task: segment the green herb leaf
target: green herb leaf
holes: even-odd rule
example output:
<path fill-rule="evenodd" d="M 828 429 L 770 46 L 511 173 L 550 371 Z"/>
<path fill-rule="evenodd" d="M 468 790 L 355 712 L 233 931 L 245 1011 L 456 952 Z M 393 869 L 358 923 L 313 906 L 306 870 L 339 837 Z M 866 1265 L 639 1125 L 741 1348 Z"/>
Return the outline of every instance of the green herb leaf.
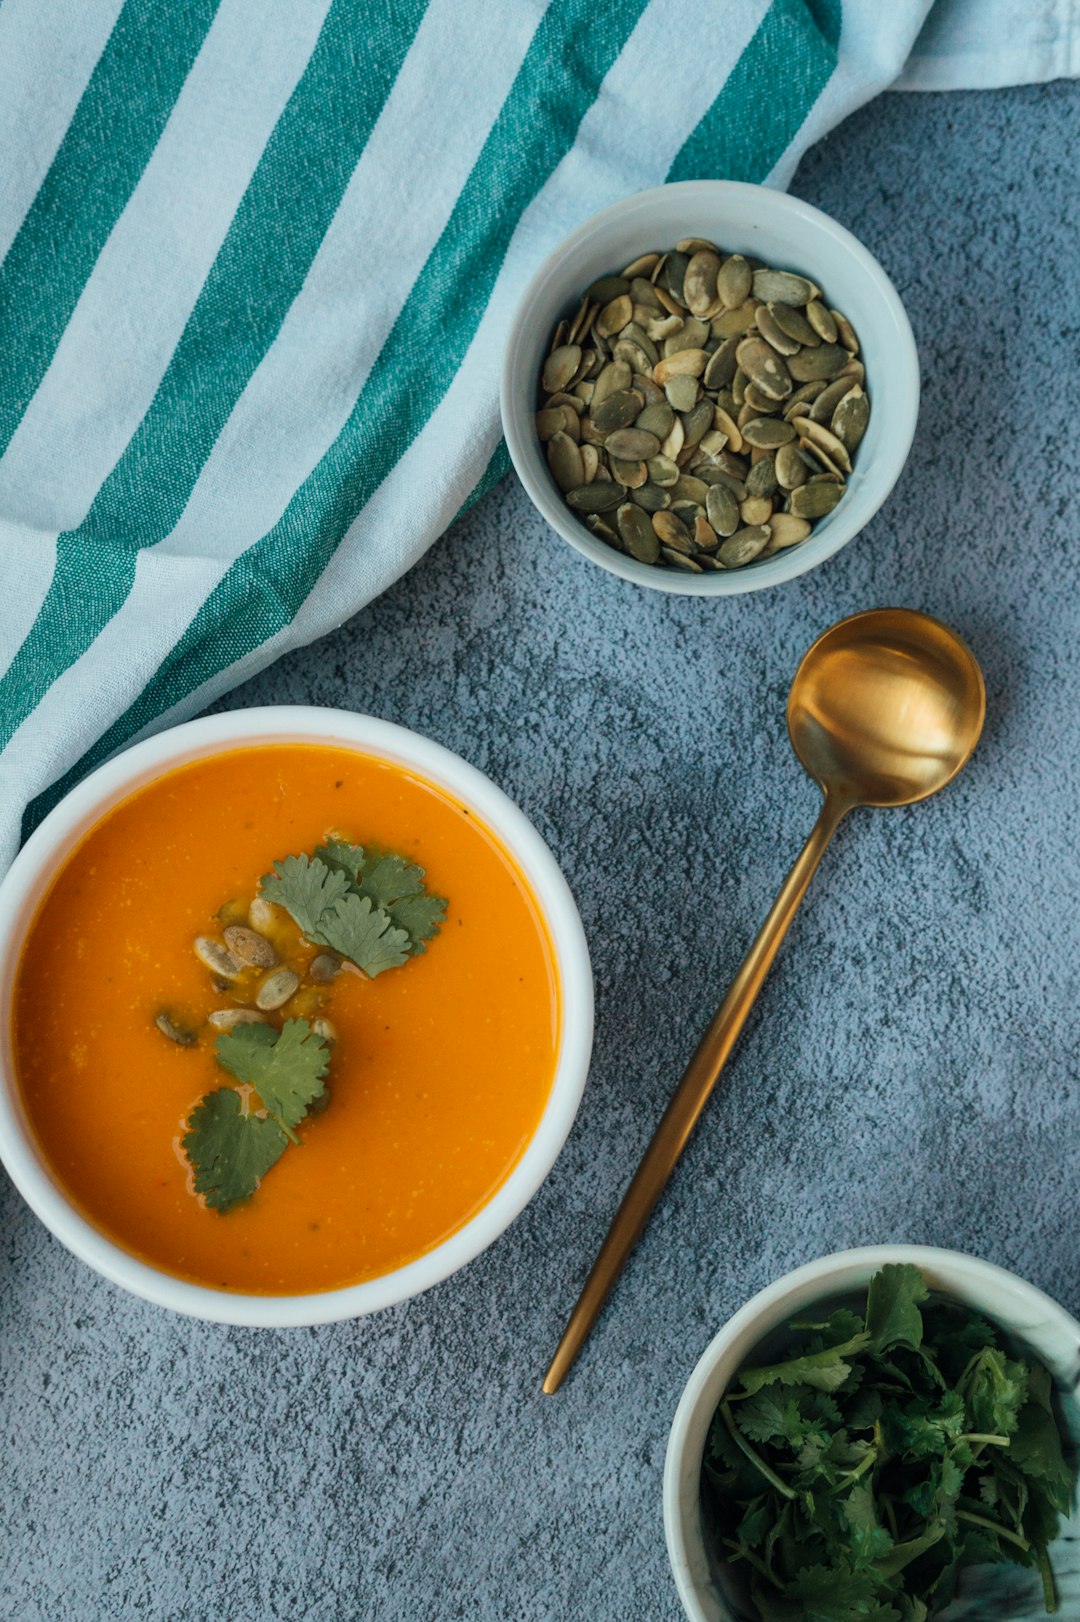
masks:
<path fill-rule="evenodd" d="M 927 1299 L 929 1291 L 921 1273 L 916 1267 L 906 1264 L 890 1264 L 883 1267 L 873 1279 L 868 1290 L 866 1321 L 866 1329 L 874 1350 L 880 1353 L 899 1343 L 916 1349 L 922 1345 L 923 1327 L 919 1304 Z"/>
<path fill-rule="evenodd" d="M 249 1099 L 244 1099 L 236 1089 L 226 1086 L 207 1095 L 193 1110 L 181 1145 L 193 1170 L 195 1192 L 204 1197 L 208 1207 L 223 1212 L 251 1196 L 259 1186 L 260 1180 L 288 1148 L 288 1138 L 275 1119 L 252 1112 Z"/>
<path fill-rule="evenodd" d="M 241 1081 L 253 1087 L 266 1110 L 288 1131 L 296 1127 L 324 1091 L 324 1080 L 329 1064 L 329 1047 L 304 1020 L 288 1020 L 279 1033 L 270 1026 L 256 1023 L 245 1024 L 217 1036 L 215 1051 L 219 1063 Z"/>
<path fill-rule="evenodd" d="M 869 1336 L 861 1331 L 849 1340 L 838 1345 L 772 1365 L 743 1368 L 739 1373 L 739 1381 L 745 1391 L 751 1394 L 774 1382 L 784 1385 L 806 1384 L 818 1390 L 832 1392 L 844 1383 L 851 1371 L 851 1364 L 843 1360 L 866 1346 Z"/>
<path fill-rule="evenodd" d="M 425 870 L 397 855 L 369 851 L 341 840 L 333 840 L 317 847 L 316 854 L 326 865 L 346 875 L 359 895 L 369 897 L 375 907 L 387 912 L 396 928 L 404 929 L 409 937 L 411 954 L 415 955 L 425 950 L 424 943 L 437 934 L 445 918 L 447 903 L 444 898 L 428 894 L 424 884 Z"/>
<path fill-rule="evenodd" d="M 264 876 L 260 882 L 261 893 L 266 900 L 283 907 L 289 912 L 305 935 L 314 940 L 322 919 L 349 890 L 348 877 L 340 871 L 329 868 L 323 861 L 302 855 L 289 855 L 273 864 L 274 872 Z"/>
<path fill-rule="evenodd" d="M 328 946 L 350 960 L 372 978 L 389 968 L 401 966 L 410 956 L 410 941 L 407 932 L 394 926 L 389 915 L 373 905 L 370 897 L 360 897 L 353 891 L 337 901 L 332 912 L 324 916 L 315 939 L 321 944 Z"/>

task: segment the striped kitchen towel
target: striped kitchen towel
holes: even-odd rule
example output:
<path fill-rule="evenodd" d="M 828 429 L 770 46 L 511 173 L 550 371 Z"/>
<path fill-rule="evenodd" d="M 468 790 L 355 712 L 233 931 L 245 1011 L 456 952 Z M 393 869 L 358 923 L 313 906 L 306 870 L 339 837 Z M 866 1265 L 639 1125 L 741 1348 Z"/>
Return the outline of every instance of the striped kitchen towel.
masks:
<path fill-rule="evenodd" d="M 135 735 L 190 715 L 281 653 L 334 628 L 414 563 L 464 505 L 502 470 L 495 382 L 503 338 L 518 292 L 549 248 L 596 208 L 663 179 L 715 176 L 785 185 L 807 145 L 899 74 L 930 6 L 923 0 L 572 0 L 2 0 L 0 33 L 0 872 L 26 829 L 75 778 Z M 658 59 L 667 62 L 665 95 L 643 96 Z"/>

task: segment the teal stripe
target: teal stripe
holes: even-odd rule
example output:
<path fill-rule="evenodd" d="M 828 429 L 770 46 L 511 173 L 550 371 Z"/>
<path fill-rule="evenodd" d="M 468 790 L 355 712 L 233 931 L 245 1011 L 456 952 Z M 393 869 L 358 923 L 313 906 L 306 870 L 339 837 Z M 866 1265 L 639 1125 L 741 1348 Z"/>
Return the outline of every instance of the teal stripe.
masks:
<path fill-rule="evenodd" d="M 0 392 L 0 451 L 1 455 L 46 371 L 92 267 L 149 160 L 214 16 L 217 0 L 128 0 L 92 73 L 65 136 L 0 269 L 0 351 L 3 383 Z"/>
<path fill-rule="evenodd" d="M 842 8 L 841 0 L 775 0 L 721 90 L 676 157 L 667 176 L 670 181 L 707 177 L 761 183 L 793 141 L 836 67 Z"/>
<path fill-rule="evenodd" d="M 384 346 L 345 428 L 271 531 L 233 563 L 145 690 L 63 781 L 70 782 L 183 697 L 288 625 L 321 574 L 349 525 L 423 427 L 456 374 L 481 317 L 521 213 L 575 140 L 578 127 L 648 0 L 612 0 L 598 28 L 593 0 L 565 0 L 546 11 L 506 100 L 446 226 Z"/>
<path fill-rule="evenodd" d="M 60 536 L 53 580 L 32 628 L 0 684 L 0 744 L 2 748 L 60 674 L 80 657 L 123 603 L 133 584 L 138 551 L 163 539 L 178 522 L 201 469 L 238 398 L 275 337 L 301 286 L 394 82 L 425 10 L 427 0 L 398 0 L 382 9 L 379 20 L 358 17 L 354 0 L 335 0 L 304 72 L 275 127 L 149 409 L 79 527 Z M 365 72 L 356 74 L 359 56 L 364 55 Z"/>
<path fill-rule="evenodd" d="M 27 808 L 23 816 L 22 837 L 24 841 L 44 817 L 86 773 L 102 762 L 132 735 L 132 725 L 124 726 L 128 717 L 122 717 L 64 776 L 37 797 Z M 501 438 L 478 484 L 465 500 L 455 517 L 454 522 L 468 513 L 485 494 L 509 472 L 510 460 L 505 443 Z M 184 695 L 177 692 L 176 701 Z"/>

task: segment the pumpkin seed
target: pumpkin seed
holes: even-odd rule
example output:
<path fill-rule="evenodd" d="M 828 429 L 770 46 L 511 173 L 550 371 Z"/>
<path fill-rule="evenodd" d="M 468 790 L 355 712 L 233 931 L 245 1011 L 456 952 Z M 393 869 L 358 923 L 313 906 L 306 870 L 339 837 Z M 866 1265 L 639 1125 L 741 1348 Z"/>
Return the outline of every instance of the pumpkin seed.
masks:
<path fill-rule="evenodd" d="M 760 337 L 751 336 L 742 340 L 737 351 L 738 364 L 749 380 L 769 399 L 782 400 L 792 391 L 792 377 L 784 360 Z"/>
<path fill-rule="evenodd" d="M 765 303 L 780 302 L 795 307 L 803 307 L 817 296 L 818 292 L 813 283 L 801 276 L 783 271 L 764 269 L 753 272 L 752 287 L 754 297 Z"/>
<path fill-rule="evenodd" d="M 633 306 L 630 296 L 625 293 L 613 299 L 601 309 L 594 323 L 594 330 L 600 337 L 610 337 L 620 332 L 633 321 Z"/>
<path fill-rule="evenodd" d="M 821 482 L 809 482 L 791 492 L 788 508 L 790 513 L 803 519 L 816 519 L 824 516 L 833 509 L 843 493 L 843 487 L 837 484 Z"/>
<path fill-rule="evenodd" d="M 860 351 L 858 339 L 849 321 L 838 311 L 834 309 L 829 311 L 837 330 L 837 339 L 841 346 L 853 356 L 857 356 Z"/>
<path fill-rule="evenodd" d="M 837 341 L 838 335 L 837 324 L 821 300 L 813 299 L 806 305 L 806 315 L 808 323 L 816 334 L 826 342 L 833 343 Z"/>
<path fill-rule="evenodd" d="M 748 495 L 747 499 L 740 505 L 740 517 L 743 525 L 753 527 L 766 524 L 771 516 L 773 509 L 773 503 L 768 497 L 755 495 Z"/>
<path fill-rule="evenodd" d="M 629 291 L 629 281 L 626 277 L 618 276 L 607 276 L 599 278 L 586 291 L 585 297 L 589 300 L 604 305 Z"/>
<path fill-rule="evenodd" d="M 154 1023 L 159 1031 L 171 1042 L 182 1047 L 189 1047 L 194 1046 L 197 1040 L 196 1032 L 176 1020 L 168 1010 L 162 1010 L 156 1015 Z"/>
<path fill-rule="evenodd" d="M 255 1001 L 257 1008 L 263 1011 L 273 1011 L 284 1005 L 300 986 L 300 978 L 293 970 L 282 967 L 271 971 L 262 981 L 256 993 Z"/>
<path fill-rule="evenodd" d="M 683 417 L 684 435 L 684 448 L 692 448 L 699 443 L 704 434 L 713 427 L 715 408 L 711 399 L 706 395 Z"/>
<path fill-rule="evenodd" d="M 755 315 L 758 304 L 758 300 L 748 300 L 734 308 L 721 311 L 719 315 L 712 318 L 710 325 L 714 337 L 721 339 L 745 335 L 755 327 Z"/>
<path fill-rule="evenodd" d="M 338 1038 L 336 1028 L 330 1020 L 324 1016 L 318 1016 L 312 1022 L 312 1031 L 328 1045 L 333 1046 Z"/>
<path fill-rule="evenodd" d="M 734 493 L 724 484 L 714 484 L 708 488 L 705 506 L 708 520 L 719 536 L 726 537 L 732 535 L 739 526 L 740 517 L 739 504 Z"/>
<path fill-rule="evenodd" d="M 615 430 L 632 425 L 640 414 L 644 407 L 644 398 L 635 389 L 627 389 L 608 395 L 591 414 L 596 427 L 603 433 L 607 434 Z"/>
<path fill-rule="evenodd" d="M 771 547 L 778 550 L 797 543 L 807 538 L 811 531 L 811 526 L 807 519 L 788 513 L 775 513 L 769 521 Z"/>
<path fill-rule="evenodd" d="M 643 563 L 691 570 L 740 567 L 802 541 L 842 497 L 854 454 L 865 434 L 870 408 L 857 336 L 842 313 L 829 308 L 811 278 L 739 253 L 725 254 L 707 239 L 688 235 L 670 253 L 645 252 L 618 274 L 598 277 L 554 331 L 540 377 L 536 432 L 563 500 L 597 539 Z M 230 949 L 210 941 L 227 961 L 243 955 Z M 220 922 L 240 929 L 233 912 Z"/>
<path fill-rule="evenodd" d="M 772 497 L 776 492 L 778 485 L 774 456 L 767 454 L 752 466 L 746 482 L 747 493 L 749 497 Z"/>
<path fill-rule="evenodd" d="M 564 431 L 554 435 L 548 444 L 547 455 L 548 465 L 558 487 L 563 494 L 586 483 L 582 450 Z"/>
<path fill-rule="evenodd" d="M 657 537 L 662 544 L 674 550 L 689 555 L 693 549 L 690 533 L 680 518 L 672 512 L 662 510 L 654 513 L 652 519 L 652 526 Z"/>
<path fill-rule="evenodd" d="M 854 452 L 864 435 L 868 422 L 870 411 L 869 401 L 861 388 L 856 384 L 842 398 L 836 408 L 831 420 L 832 431 L 850 452 Z"/>
<path fill-rule="evenodd" d="M 657 533 L 645 510 L 639 504 L 627 503 L 619 507 L 616 517 L 619 533 L 628 554 L 640 562 L 651 564 L 656 562 L 659 555 L 660 543 Z"/>
<path fill-rule="evenodd" d="M 701 563 L 689 556 L 682 554 L 673 548 L 661 547 L 661 555 L 669 566 L 688 572 L 702 573 Z"/>
<path fill-rule="evenodd" d="M 667 508 L 670 503 L 670 495 L 668 491 L 654 482 L 649 482 L 641 487 L 631 491 L 631 501 L 647 512 L 656 512 Z"/>
<path fill-rule="evenodd" d="M 608 511 L 620 504 L 624 495 L 623 487 L 616 483 L 597 479 L 588 484 L 572 488 L 565 493 L 566 504 L 577 511 L 588 513 L 600 513 Z"/>
<path fill-rule="evenodd" d="M 745 258 L 739 254 L 732 254 L 721 264 L 716 280 L 716 291 L 726 312 L 741 306 L 750 298 L 752 283 L 752 272 Z"/>
<path fill-rule="evenodd" d="M 672 460 L 662 454 L 648 460 L 647 466 L 650 479 L 654 484 L 664 488 L 672 486 L 676 483 L 680 475 L 678 465 Z"/>
<path fill-rule="evenodd" d="M 565 344 L 555 349 L 545 362 L 542 379 L 544 389 L 549 393 L 566 388 L 574 380 L 581 363 L 582 351 L 579 345 Z"/>
<path fill-rule="evenodd" d="M 605 400 L 615 393 L 630 389 L 632 374 L 629 365 L 623 361 L 611 361 L 603 367 L 596 380 L 591 404 L 591 408 L 594 413 Z"/>
<path fill-rule="evenodd" d="M 195 939 L 193 948 L 198 959 L 215 975 L 226 981 L 232 981 L 240 978 L 245 971 L 246 965 L 234 955 L 226 946 L 210 937 L 200 936 Z"/>
<path fill-rule="evenodd" d="M 607 435 L 605 447 L 609 455 L 620 460 L 635 461 L 643 460 L 656 455 L 660 451 L 661 440 L 656 434 L 628 427 L 619 429 Z"/>
<path fill-rule="evenodd" d="M 827 383 L 813 399 L 809 411 L 796 412 L 795 415 L 808 415 L 812 421 L 829 424 L 836 407 L 853 386 L 850 378 L 839 377 L 831 383 Z"/>
<path fill-rule="evenodd" d="M 256 896 L 252 901 L 248 910 L 248 921 L 252 928 L 263 932 L 274 925 L 282 915 L 274 905 L 260 896 Z"/>
<path fill-rule="evenodd" d="M 791 425 L 792 429 L 814 446 L 824 450 L 832 462 L 846 474 L 852 471 L 849 455 L 843 442 L 821 423 L 815 423 L 808 417 L 794 419 Z"/>
<path fill-rule="evenodd" d="M 791 377 L 799 382 L 833 378 L 850 357 L 840 346 L 823 343 L 816 348 L 803 349 L 789 359 L 788 366 Z"/>
<path fill-rule="evenodd" d="M 212 1011 L 207 1017 L 207 1021 L 214 1029 L 227 1031 L 244 1024 L 259 1023 L 266 1024 L 270 1023 L 265 1015 L 252 1009 L 240 1008 L 229 1008 Z"/>
<path fill-rule="evenodd" d="M 684 348 L 658 362 L 653 368 L 653 376 L 655 381 L 663 387 L 674 376 L 688 375 L 695 378 L 700 377 L 704 371 L 710 357 L 702 348 Z"/>
<path fill-rule="evenodd" d="M 693 315 L 700 317 L 708 312 L 717 297 L 717 278 L 722 263 L 712 247 L 702 247 L 693 252 L 688 264 L 684 279 L 684 298 Z M 688 251 L 681 244 L 680 251 Z"/>
<path fill-rule="evenodd" d="M 759 525 L 740 529 L 723 541 L 718 552 L 719 561 L 726 567 L 740 567 L 756 558 L 768 543 L 770 536 L 768 525 Z"/>
<path fill-rule="evenodd" d="M 665 386 L 665 393 L 668 404 L 676 411 L 687 411 L 692 410 L 700 395 L 700 387 L 696 378 L 685 374 L 674 376 Z"/>
<path fill-rule="evenodd" d="M 341 970 L 341 960 L 336 954 L 328 953 L 319 953 L 311 962 L 308 969 L 308 977 L 316 984 L 327 984 L 337 977 Z"/>
<path fill-rule="evenodd" d="M 678 332 L 671 335 L 664 340 L 663 351 L 665 357 L 675 354 L 684 349 L 695 348 L 704 348 L 706 344 L 711 341 L 711 330 L 708 324 L 690 316 L 682 320 Z"/>
<path fill-rule="evenodd" d="M 647 406 L 640 412 L 633 425 L 641 430 L 655 434 L 661 440 L 666 438 L 674 423 L 674 412 L 667 400 L 659 403 Z"/>
<path fill-rule="evenodd" d="M 755 314 L 755 323 L 762 337 L 781 355 L 788 356 L 796 354 L 801 347 L 799 340 L 792 338 L 782 329 L 772 313 L 773 306 L 760 305 Z"/>
<path fill-rule="evenodd" d="M 778 485 L 786 490 L 793 490 L 807 481 L 807 468 L 796 443 L 790 443 L 778 448 L 774 461 L 775 471 Z"/>
<path fill-rule="evenodd" d="M 241 925 L 231 925 L 223 931 L 225 943 L 235 958 L 239 959 L 242 963 L 261 968 L 275 967 L 279 959 L 271 942 L 261 933 Z"/>
<path fill-rule="evenodd" d="M 743 425 L 741 430 L 742 436 L 751 446 L 763 449 L 774 449 L 793 440 L 797 435 L 792 425 L 781 418 L 771 417 L 754 417 Z"/>

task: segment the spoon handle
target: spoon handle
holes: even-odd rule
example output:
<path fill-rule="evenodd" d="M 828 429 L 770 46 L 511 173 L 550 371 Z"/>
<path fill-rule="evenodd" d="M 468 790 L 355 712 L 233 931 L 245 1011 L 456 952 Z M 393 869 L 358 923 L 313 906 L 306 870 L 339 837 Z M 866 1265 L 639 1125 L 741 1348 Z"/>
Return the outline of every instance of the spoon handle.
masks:
<path fill-rule="evenodd" d="M 814 873 L 850 801 L 826 794 L 818 819 L 720 1007 L 703 1036 L 678 1085 L 625 1194 L 575 1306 L 543 1382 L 545 1393 L 556 1391 L 576 1357 L 667 1182 L 712 1091 Z"/>

